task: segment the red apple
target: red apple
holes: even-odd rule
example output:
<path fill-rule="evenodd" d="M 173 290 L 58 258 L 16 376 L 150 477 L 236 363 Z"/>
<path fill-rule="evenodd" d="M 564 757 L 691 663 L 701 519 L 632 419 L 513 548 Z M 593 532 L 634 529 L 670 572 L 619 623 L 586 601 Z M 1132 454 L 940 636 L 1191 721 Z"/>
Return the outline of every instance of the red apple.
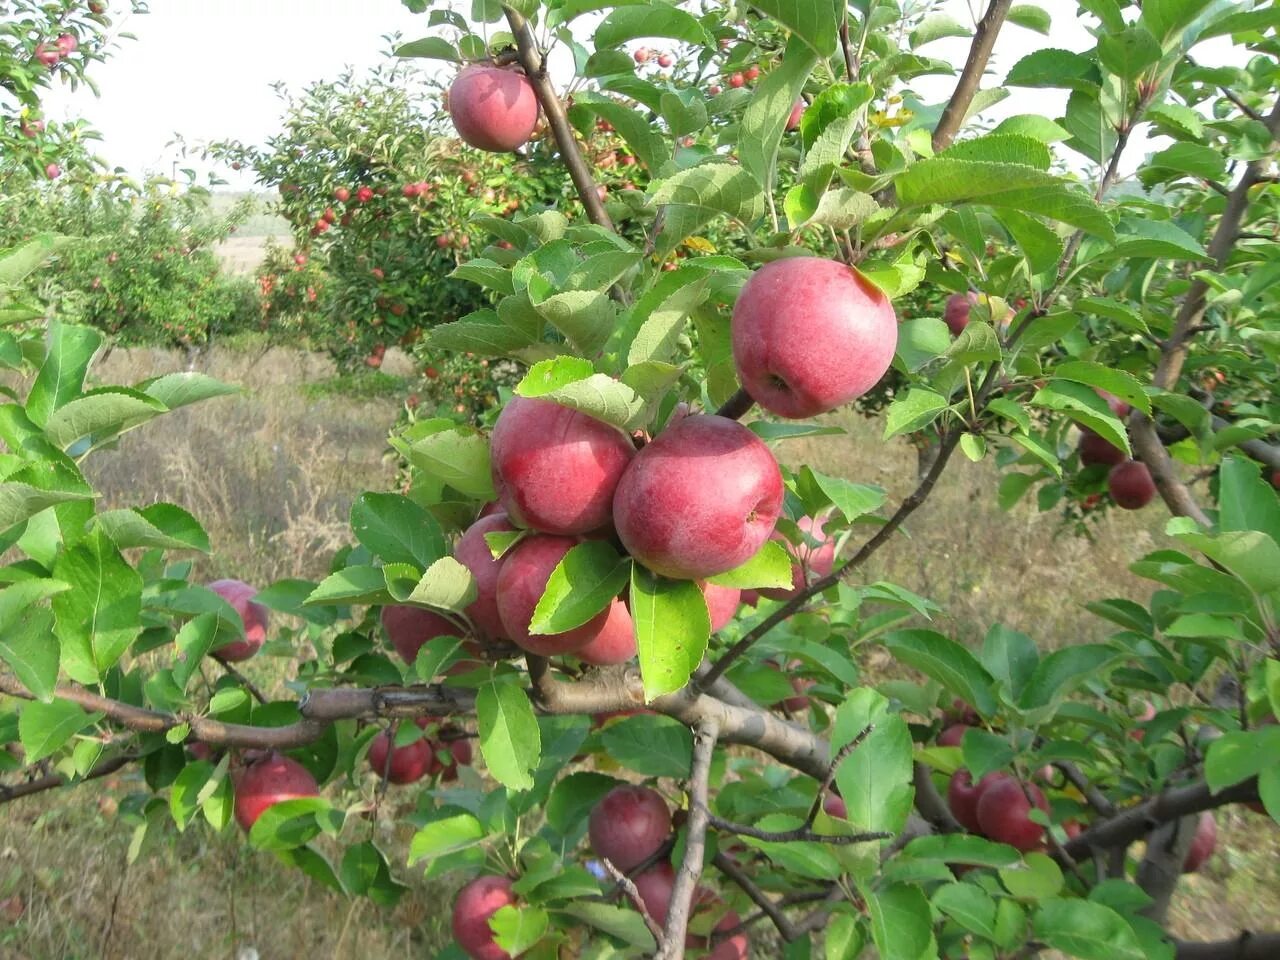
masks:
<path fill-rule="evenodd" d="M 62 57 L 67 57 L 77 49 L 78 45 L 77 39 L 72 35 L 68 33 L 64 33 L 57 38 L 56 43 L 57 50 Z"/>
<path fill-rule="evenodd" d="M 979 303 L 979 295 L 973 291 L 962 294 L 954 294 L 948 298 L 945 305 L 943 319 L 953 336 L 959 336 L 969 323 L 971 307 Z"/>
<path fill-rule="evenodd" d="M 293 258 L 294 261 L 297 266 L 305 266 L 308 260 L 307 256 L 302 253 L 296 253 Z"/>
<path fill-rule="evenodd" d="M 750 396 L 769 412 L 791 419 L 802 419 L 830 411 L 862 395 L 883 377 L 893 358 L 897 342 L 897 320 L 888 298 L 853 268 L 839 262 L 817 257 L 790 257 L 767 263 L 746 282 L 735 303 L 731 324 L 733 354 L 739 377 Z"/>
<path fill-rule="evenodd" d="M 760 594 L 770 599 L 784 601 L 795 597 L 810 583 L 830 574 L 834 567 L 835 548 L 836 538 L 827 536 L 823 529 L 828 516 L 820 518 L 805 516 L 796 523 L 805 538 L 799 545 L 794 545 L 775 530 L 772 538 L 783 543 L 794 558 L 792 569 L 792 585 L 788 588 L 764 588 L 759 590 Z M 809 543 L 809 537 L 819 542 L 815 547 Z"/>
<path fill-rule="evenodd" d="M 496 584 L 497 606 L 507 636 L 522 649 L 545 657 L 577 651 L 598 637 L 605 627 L 610 615 L 610 610 L 603 610 L 586 623 L 562 633 L 549 635 L 530 634 L 529 629 L 536 607 L 556 566 L 577 542 L 572 538 L 536 534 L 522 541 L 505 558 L 498 573 Z"/>
<path fill-rule="evenodd" d="M 358 202 L 365 203 L 371 200 L 375 194 L 373 190 L 366 186 L 358 187 L 355 195 Z"/>
<path fill-rule="evenodd" d="M 60 53 L 56 46 L 51 46 L 42 42 L 37 44 L 34 50 L 34 56 L 36 60 L 47 68 L 51 69 L 57 64 L 61 57 Z"/>
<path fill-rule="evenodd" d="M 319 788 L 312 774 L 298 762 L 277 752 L 272 752 L 241 769 L 234 779 L 234 814 L 239 825 L 247 832 L 266 809 L 279 802 L 319 795 Z"/>
<path fill-rule="evenodd" d="M 745 78 L 741 72 L 736 72 L 729 77 L 729 85 L 735 89 L 743 87 L 745 83 Z"/>
<path fill-rule="evenodd" d="M 503 876 L 487 875 L 476 878 L 462 888 L 454 902 L 451 918 L 452 935 L 464 953 L 473 960 L 511 960 L 511 955 L 496 944 L 488 921 L 498 910 L 515 903 L 511 880 Z"/>
<path fill-rule="evenodd" d="M 707 956 L 705 960 L 748 960 L 749 954 L 749 943 L 745 933 L 738 933 L 717 944 Z M 739 915 L 730 909 L 715 926 L 714 932 L 724 932 L 736 928 L 741 922 Z"/>
<path fill-rule="evenodd" d="M 1118 465 L 1125 461 L 1126 455 L 1121 449 L 1113 445 L 1110 441 L 1091 431 L 1082 430 L 1079 448 L 1080 463 L 1085 467 L 1101 465 L 1110 467 Z"/>
<path fill-rule="evenodd" d="M 833 793 L 829 793 L 824 797 L 823 804 L 823 810 L 829 816 L 839 819 L 848 819 L 848 814 L 847 805 L 843 798 Z"/>
<path fill-rule="evenodd" d="M 472 147 L 495 152 L 513 151 L 529 140 L 538 120 L 538 101 L 528 77 L 516 70 L 478 64 L 463 68 L 449 89 L 448 108 L 459 136 Z"/>
<path fill-rule="evenodd" d="M 334 190 L 334 197 L 338 202 L 345 203 L 349 200 L 351 195 L 350 190 L 346 187 L 339 187 Z"/>
<path fill-rule="evenodd" d="M 756 435 L 736 421 L 712 415 L 687 416 L 667 428 L 639 452 L 619 483 L 613 502 L 614 522 L 622 543 L 636 560 L 662 576 L 684 579 L 704 579 L 735 568 L 754 556 L 772 533 L 782 506 L 783 488 L 780 470 L 772 452 Z"/>
<path fill-rule="evenodd" d="M 45 172 L 47 179 L 52 180 L 59 178 L 61 175 L 62 171 L 60 167 L 57 163 L 48 163 L 45 168 Z"/>
<path fill-rule="evenodd" d="M 665 926 L 675 882 L 675 871 L 668 862 L 659 862 L 633 878 L 638 892 L 648 914 L 661 926 Z"/>
<path fill-rule="evenodd" d="M 1028 792 L 1036 806 L 1048 814 L 1049 807 L 1042 791 L 1034 785 L 1027 785 L 1026 790 L 1009 774 L 996 774 L 981 790 L 976 809 L 977 819 L 983 834 L 994 841 L 1008 844 L 1023 852 L 1038 849 L 1042 843 L 1045 828 L 1029 818 L 1032 803 L 1028 799 Z"/>
<path fill-rule="evenodd" d="M 1108 490 L 1115 503 L 1121 508 L 1132 510 L 1140 509 L 1150 503 L 1156 494 L 1155 484 L 1145 463 L 1134 460 L 1128 460 L 1112 468 L 1107 479 Z"/>
<path fill-rule="evenodd" d="M 596 530 L 609 525 L 615 489 L 636 452 L 630 437 L 612 426 L 552 401 L 516 396 L 509 401 L 494 426 L 491 441 L 491 460 L 494 485 L 505 511 L 514 523 L 543 532 L 564 536 Z"/>
<path fill-rule="evenodd" d="M 1128 416 L 1131 411 L 1131 405 L 1107 391 L 1095 387 L 1095 392 L 1105 401 L 1115 416 L 1122 419 Z"/>
<path fill-rule="evenodd" d="M 429 740 L 424 737 L 402 747 L 393 747 L 388 731 L 383 731 L 372 741 L 367 756 L 371 768 L 380 778 L 386 776 L 390 783 L 401 785 L 416 782 L 428 774 L 432 765 L 433 747 Z M 427 721 L 423 718 L 417 721 L 418 725 L 425 728 Z"/>
<path fill-rule="evenodd" d="M 38 119 L 24 120 L 20 122 L 20 131 L 25 138 L 32 139 L 36 137 L 45 130 L 45 121 Z"/>
<path fill-rule="evenodd" d="M 957 747 L 961 746 L 963 738 L 965 732 L 972 728 L 967 724 L 958 723 L 948 726 L 939 736 L 937 742 L 938 746 L 953 747 Z"/>
<path fill-rule="evenodd" d="M 244 639 L 226 644 L 211 652 L 219 659 L 230 662 L 241 662 L 254 656 L 262 646 L 266 638 L 268 618 L 268 609 L 260 604 L 253 602 L 251 598 L 257 594 L 257 590 L 248 584 L 234 579 L 223 579 L 208 584 L 209 589 L 216 593 L 229 603 L 244 624 Z"/>
<path fill-rule="evenodd" d="M 1183 864 L 1183 872 L 1190 873 L 1197 872 L 1210 857 L 1216 848 L 1217 833 L 1216 822 L 1211 812 L 1205 811 L 1201 815 L 1197 825 L 1195 834 Z"/>
<path fill-rule="evenodd" d="M 663 53 L 658 58 L 658 65 L 663 68 L 668 68 L 672 66 L 674 62 L 674 57 L 668 53 Z"/>
<path fill-rule="evenodd" d="M 509 639 L 498 612 L 497 597 L 497 578 L 504 558 L 495 559 L 484 535 L 489 533 L 515 530 L 504 513 L 499 511 L 483 516 L 469 527 L 458 541 L 453 556 L 471 571 L 477 586 L 477 597 L 466 609 L 466 614 L 481 634 L 490 639 Z"/>
<path fill-rule="evenodd" d="M 627 872 L 653 855 L 670 836 L 672 829 L 671 817 L 666 803 L 660 795 L 646 786 L 624 785 L 612 789 L 597 802 L 589 817 L 588 831 L 591 848 L 597 856 L 611 861 L 620 871 Z"/>
<path fill-rule="evenodd" d="M 608 616 L 598 635 L 584 646 L 575 651 L 574 655 L 587 663 L 598 666 L 606 666 L 624 663 L 636 655 L 636 642 L 633 622 L 627 606 L 619 599 L 614 599 L 608 609 Z"/>
<path fill-rule="evenodd" d="M 799 127 L 805 108 L 805 104 L 803 100 L 797 100 L 793 106 L 788 116 L 785 129 L 789 131 L 794 130 Z"/>
<path fill-rule="evenodd" d="M 978 834 L 982 831 L 977 815 L 977 809 L 982 793 L 995 775 L 990 773 L 977 784 L 973 783 L 970 771 L 965 768 L 959 768 L 952 776 L 948 784 L 947 793 L 948 806 L 956 820 L 970 832 Z"/>
<path fill-rule="evenodd" d="M 441 782 L 452 782 L 458 779 L 459 766 L 469 766 L 473 758 L 472 745 L 468 738 L 459 736 L 439 740 L 432 744 L 432 759 L 433 765 L 430 774 L 439 774 Z M 440 734 L 462 733 L 457 727 L 449 725 L 441 728 Z"/>
<path fill-rule="evenodd" d="M 461 632 L 457 626 L 441 615 L 426 609 L 404 605 L 389 605 L 382 608 L 380 617 L 382 625 L 393 648 L 406 663 L 413 664 L 421 647 L 430 640 L 440 636 L 458 636 Z"/>
<path fill-rule="evenodd" d="M 954 698 L 951 707 L 943 711 L 943 718 L 947 721 L 964 723 L 974 727 L 980 723 L 980 717 L 974 708 L 965 701 L 959 698 Z"/>
<path fill-rule="evenodd" d="M 642 64 L 648 61 L 650 57 L 650 51 L 646 47 L 641 47 L 634 52 L 633 56 L 636 63 Z"/>
<path fill-rule="evenodd" d="M 700 585 L 704 597 L 707 603 L 711 624 L 711 630 L 713 634 L 724 628 L 733 618 L 739 606 L 741 593 L 740 589 L 721 586 L 703 581 Z"/>
<path fill-rule="evenodd" d="M 750 82 L 756 80 L 760 74 L 760 68 L 754 64 L 748 67 L 744 73 L 745 80 Z"/>

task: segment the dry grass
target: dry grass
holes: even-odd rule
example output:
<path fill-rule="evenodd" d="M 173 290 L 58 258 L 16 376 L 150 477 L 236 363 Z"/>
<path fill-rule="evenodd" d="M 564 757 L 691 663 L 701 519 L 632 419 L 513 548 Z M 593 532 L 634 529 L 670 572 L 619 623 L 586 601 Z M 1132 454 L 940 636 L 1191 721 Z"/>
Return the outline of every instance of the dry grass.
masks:
<path fill-rule="evenodd" d="M 0 908 L 0 957 L 17 959 L 224 957 L 237 960 L 360 956 L 369 960 L 430 954 L 446 938 L 448 892 L 403 867 L 407 831 L 353 823 L 362 840 L 370 828 L 411 891 L 394 911 L 334 896 L 266 854 L 249 851 L 234 829 L 218 837 L 198 826 L 181 835 L 162 821 L 151 828 L 157 840 L 133 866 L 125 867 L 131 827 L 113 807 L 141 785 L 135 775 L 0 806 L 0 901 L 17 894 L 27 910 L 17 925 L 7 926 Z M 333 381 L 334 371 L 324 358 L 273 348 L 256 353 L 200 355 L 196 367 L 246 388 L 246 393 L 179 411 L 127 436 L 116 450 L 99 453 L 89 469 L 108 506 L 138 503 L 139 491 L 184 505 L 203 520 L 215 545 L 215 559 L 202 562 L 199 577 L 236 576 L 261 583 L 285 576 L 323 576 L 334 549 L 346 541 L 349 500 L 362 489 L 387 489 L 394 475 L 383 442 L 395 415 L 395 399 L 348 400 L 303 385 Z M 1091 542 L 1060 534 L 1057 517 L 1025 504 L 1006 515 L 995 504 L 996 469 L 957 457 L 929 502 L 913 517 L 907 533 L 873 558 L 865 578 L 894 580 L 944 606 L 937 629 L 972 643 L 997 619 L 1051 646 L 1104 638 L 1110 629 L 1081 608 L 1087 600 L 1111 596 L 1147 597 L 1151 586 L 1127 573 L 1128 561 L 1160 544 L 1158 513 L 1107 516 Z M 1187 880 L 1173 908 L 1174 928 L 1180 935 L 1209 939 L 1273 925 L 1280 912 L 1280 829 L 1261 817 L 1230 809 L 1219 816 L 1223 844 L 1203 873 Z M 880 425 L 842 417 L 848 437 L 791 441 L 780 449 L 786 461 L 885 487 L 897 498 L 914 485 L 915 453 L 903 445 L 880 442 Z M 163 351 L 114 352 L 95 372 L 102 382 L 129 382 L 186 366 L 185 358 Z M 412 804 L 411 789 L 395 799 Z"/>

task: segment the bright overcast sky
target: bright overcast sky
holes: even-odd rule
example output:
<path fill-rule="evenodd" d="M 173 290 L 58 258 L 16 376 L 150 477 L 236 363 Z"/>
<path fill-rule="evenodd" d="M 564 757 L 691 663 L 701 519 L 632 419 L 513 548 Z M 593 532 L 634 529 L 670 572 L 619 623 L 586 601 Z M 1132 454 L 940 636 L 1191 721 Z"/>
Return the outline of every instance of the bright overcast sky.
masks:
<path fill-rule="evenodd" d="M 278 128 L 281 103 L 268 85 L 280 80 L 296 90 L 311 81 L 334 78 L 345 66 L 367 67 L 377 63 L 389 46 L 383 36 L 397 32 L 410 40 L 426 34 L 426 16 L 412 14 L 396 0 L 154 0 L 151 14 L 119 17 L 115 28 L 135 34 L 138 39 L 121 41 L 121 51 L 93 74 L 103 94 L 96 100 L 89 91 L 52 97 L 46 107 L 54 117 L 85 116 L 104 136 L 101 152 L 109 162 L 139 175 L 145 171 L 170 173 L 176 154 L 165 146 L 178 131 L 192 144 L 231 137 L 257 145 Z M 1071 2 L 1041 0 L 1040 6 L 1055 13 L 1049 38 L 1012 24 L 1004 27 L 986 86 L 994 85 L 1022 55 L 1046 45 L 1081 51 L 1093 45 Z M 1033 111 L 1055 117 L 1066 101 L 1063 91 L 1013 89 L 1009 98 L 989 111 L 992 118 Z M 922 52 L 962 65 L 969 41 L 952 37 L 926 46 Z M 939 9 L 971 25 L 974 9 L 986 6 L 982 0 L 942 0 Z M 941 99 L 950 91 L 949 79 L 927 78 L 915 84 L 922 94 Z M 252 187 L 251 174 L 223 172 L 234 188 Z M 1132 150 L 1127 167 L 1132 168 L 1141 157 L 1141 148 Z M 123 8 L 126 0 L 110 0 L 112 8 Z"/>

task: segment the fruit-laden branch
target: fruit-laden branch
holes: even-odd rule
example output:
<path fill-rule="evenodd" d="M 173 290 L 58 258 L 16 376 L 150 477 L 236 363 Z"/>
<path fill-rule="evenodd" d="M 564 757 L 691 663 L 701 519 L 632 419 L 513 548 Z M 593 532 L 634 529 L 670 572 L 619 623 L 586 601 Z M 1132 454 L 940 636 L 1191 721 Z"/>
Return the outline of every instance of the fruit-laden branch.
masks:
<path fill-rule="evenodd" d="M 684 956 L 688 925 L 703 867 L 706 836 L 710 815 L 708 800 L 710 770 L 719 727 L 713 718 L 699 723 L 695 729 L 691 771 L 688 788 L 689 806 L 684 856 L 677 872 L 669 906 L 667 921 L 655 960 L 678 960 Z"/>
<path fill-rule="evenodd" d="M 977 25 L 966 62 L 953 93 L 944 110 L 932 137 L 932 146 L 935 153 L 940 152 L 949 146 L 959 130 L 976 94 L 1001 27 L 1012 5 L 1012 0 L 991 0 L 987 10 Z"/>
<path fill-rule="evenodd" d="M 61 774 L 54 773 L 22 783 L 6 786 L 0 783 L 0 804 L 48 790 L 58 788 L 71 783 L 79 783 L 108 776 L 140 758 L 134 754 L 121 754 L 121 755 L 101 761 L 82 777 L 72 780 Z"/>
<path fill-rule="evenodd" d="M 1149 469 L 1158 490 L 1172 514 L 1191 518 L 1206 526 L 1210 526 L 1209 520 L 1178 475 L 1172 459 L 1159 437 L 1154 420 L 1136 409 L 1129 416 L 1128 424 L 1136 453 Z M 1199 328 L 1207 310 L 1209 285 L 1205 280 L 1196 277 L 1184 293 L 1172 331 L 1164 343 L 1153 381 L 1155 388 L 1168 391 L 1176 388 L 1195 332 Z M 1237 240 L 1249 203 L 1249 192 L 1263 177 L 1271 162 L 1270 154 L 1250 161 L 1228 196 L 1216 229 L 1206 251 L 1215 271 L 1222 271 Z M 1267 116 L 1266 126 L 1274 142 L 1280 134 L 1280 98 Z"/>
<path fill-rule="evenodd" d="M 1280 955 L 1280 933 L 1254 934 L 1249 931 L 1244 931 L 1237 937 L 1230 940 L 1206 942 L 1175 941 L 1176 949 L 1175 960 L 1273 960 Z"/>
<path fill-rule="evenodd" d="M 516 10 L 504 5 L 504 12 L 517 45 L 520 63 L 532 85 L 556 142 L 559 152 L 588 215 L 592 222 L 611 231 L 615 229 L 602 201 L 590 169 L 579 148 L 564 108 L 546 69 L 546 65 L 526 18 Z"/>
<path fill-rule="evenodd" d="M 1093 856 L 1096 851 L 1127 845 L 1143 838 L 1160 825 L 1188 815 L 1220 807 L 1230 803 L 1256 802 L 1258 798 L 1258 782 L 1256 777 L 1228 787 L 1215 795 L 1204 781 L 1172 789 L 1123 811 L 1112 818 L 1100 821 L 1063 845 L 1063 852 L 1074 861 L 1081 862 Z"/>

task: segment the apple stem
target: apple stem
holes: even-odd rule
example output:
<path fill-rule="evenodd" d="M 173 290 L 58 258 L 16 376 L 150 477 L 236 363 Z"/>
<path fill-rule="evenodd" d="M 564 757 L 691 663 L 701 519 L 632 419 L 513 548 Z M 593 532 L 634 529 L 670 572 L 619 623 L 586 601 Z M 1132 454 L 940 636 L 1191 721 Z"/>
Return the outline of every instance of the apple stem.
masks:
<path fill-rule="evenodd" d="M 715 415 L 729 419 L 738 420 L 751 410 L 754 405 L 754 401 L 744 388 L 740 388 L 716 410 Z"/>

